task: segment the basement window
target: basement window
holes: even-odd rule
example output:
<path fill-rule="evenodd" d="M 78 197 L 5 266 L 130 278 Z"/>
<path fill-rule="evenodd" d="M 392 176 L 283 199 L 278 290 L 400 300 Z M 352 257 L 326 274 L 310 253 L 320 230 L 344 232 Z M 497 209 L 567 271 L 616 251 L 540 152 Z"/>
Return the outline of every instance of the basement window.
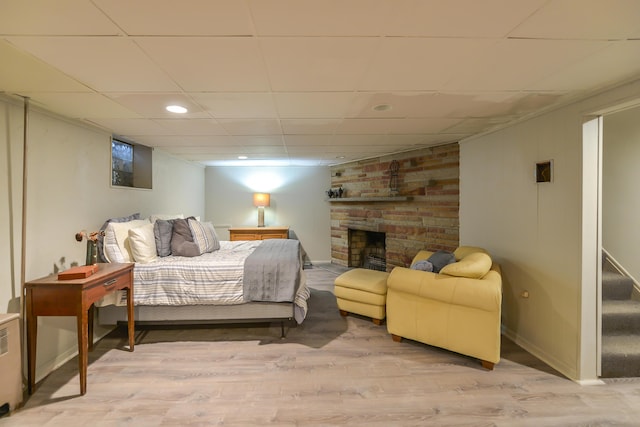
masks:
<path fill-rule="evenodd" d="M 146 146 L 126 141 L 120 139 L 112 138 L 111 149 L 112 178 L 111 182 L 112 186 L 137 188 L 148 189 L 152 189 L 152 149 Z"/>

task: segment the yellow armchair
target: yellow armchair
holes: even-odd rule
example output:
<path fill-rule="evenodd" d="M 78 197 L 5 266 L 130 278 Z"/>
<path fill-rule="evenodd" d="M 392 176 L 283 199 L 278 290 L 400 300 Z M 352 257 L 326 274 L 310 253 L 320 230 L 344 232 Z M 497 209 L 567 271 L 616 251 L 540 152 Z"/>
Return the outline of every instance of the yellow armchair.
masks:
<path fill-rule="evenodd" d="M 387 283 L 387 329 L 395 341 L 400 341 L 403 337 L 480 359 L 484 368 L 492 369 L 500 359 L 502 284 L 500 268 L 482 248 L 462 246 L 454 251 L 456 262 L 446 266 L 438 273 L 427 272 L 408 268 L 397 267 L 390 273 Z M 431 256 L 432 252 L 420 251 L 413 260 L 412 265 Z"/>

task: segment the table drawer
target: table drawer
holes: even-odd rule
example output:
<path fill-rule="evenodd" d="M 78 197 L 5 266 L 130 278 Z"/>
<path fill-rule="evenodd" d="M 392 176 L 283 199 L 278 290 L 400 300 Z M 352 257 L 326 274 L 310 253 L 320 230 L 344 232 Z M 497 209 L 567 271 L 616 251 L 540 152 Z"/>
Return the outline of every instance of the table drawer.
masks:
<path fill-rule="evenodd" d="M 130 275 L 128 272 L 114 277 L 104 279 L 86 288 L 85 293 L 89 301 L 95 301 L 116 290 L 131 286 L 130 285 Z"/>

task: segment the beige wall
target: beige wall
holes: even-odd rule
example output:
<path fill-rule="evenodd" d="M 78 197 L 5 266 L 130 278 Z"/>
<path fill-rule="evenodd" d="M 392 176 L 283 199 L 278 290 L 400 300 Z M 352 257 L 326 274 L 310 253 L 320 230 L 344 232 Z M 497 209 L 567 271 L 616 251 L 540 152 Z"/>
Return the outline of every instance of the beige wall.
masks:
<path fill-rule="evenodd" d="M 204 167 L 188 163 L 156 150 L 153 154 L 154 190 L 110 188 L 110 134 L 74 123 L 32 108 L 29 121 L 29 136 L 27 152 L 27 200 L 26 281 L 53 273 L 55 268 L 64 269 L 75 263 L 85 264 L 85 244 L 76 242 L 73 235 L 82 229 L 97 230 L 107 218 L 138 212 L 145 216 L 155 213 L 180 211 L 186 214 L 204 215 Z M 21 235 L 22 130 L 23 126 L 21 101 L 0 97 L 0 200 L 0 312 L 19 312 Z M 39 322 L 37 365 L 37 379 L 42 377 L 77 352 L 74 318 L 62 317 L 44 317 Z M 6 161 L 10 151 L 11 162 Z M 13 228 L 9 220 L 13 216 Z"/>
<path fill-rule="evenodd" d="M 592 161 L 593 147 L 583 147 L 582 125 L 590 115 L 640 96 L 640 85 L 637 81 L 484 136 L 461 141 L 461 176 L 460 243 L 485 246 L 502 265 L 504 274 L 503 324 L 505 333 L 526 349 L 570 378 L 586 381 L 596 378 L 596 318 L 595 268 L 588 263 L 595 263 L 598 254 L 587 249 L 594 246 L 597 231 L 587 227 L 583 232 L 582 225 L 590 217 L 592 206 L 583 211 L 583 201 L 591 198 L 598 188 L 582 187 L 583 172 L 588 176 L 597 174 Z M 534 163 L 550 159 L 554 160 L 554 181 L 547 184 L 535 184 Z M 531 296 L 527 299 L 520 296 L 525 289 Z"/>
<path fill-rule="evenodd" d="M 296 234 L 312 262 L 330 262 L 330 214 L 325 192 L 330 186 L 330 172 L 328 167 L 206 167 L 206 201 L 205 218 L 213 223 L 221 239 L 229 239 L 227 227 L 257 226 L 257 210 L 252 204 L 252 193 L 257 192 L 267 192 L 271 194 L 271 206 L 265 209 L 265 226 L 289 226 Z"/>
<path fill-rule="evenodd" d="M 638 166 L 640 159 L 640 108 L 635 108 L 604 116 L 603 177 L 603 246 L 608 252 L 637 282 L 640 278 L 640 227 L 637 227 L 640 210 L 640 170 Z"/>

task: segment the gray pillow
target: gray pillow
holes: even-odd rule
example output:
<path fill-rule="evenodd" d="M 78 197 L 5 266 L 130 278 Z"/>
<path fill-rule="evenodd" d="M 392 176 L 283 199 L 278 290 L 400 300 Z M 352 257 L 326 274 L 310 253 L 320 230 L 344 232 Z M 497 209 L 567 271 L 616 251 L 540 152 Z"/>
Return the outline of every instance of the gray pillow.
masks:
<path fill-rule="evenodd" d="M 426 260 L 420 260 L 413 264 L 410 268 L 416 270 L 424 271 L 428 272 L 432 272 L 434 267 L 432 263 Z"/>
<path fill-rule="evenodd" d="M 171 241 L 171 253 L 175 256 L 194 257 L 200 255 L 200 250 L 198 246 L 194 241 L 188 222 L 188 218 L 186 219 L 175 219 L 173 223 L 173 231 Z M 195 217 L 189 217 L 193 219 Z"/>
<path fill-rule="evenodd" d="M 433 266 L 433 273 L 439 273 L 442 268 L 447 265 L 456 262 L 455 257 L 453 253 L 441 250 L 439 250 L 433 254 L 427 259 Z"/>
<path fill-rule="evenodd" d="M 166 220 L 158 219 L 154 224 L 154 234 L 157 252 L 158 256 L 163 257 L 168 256 L 172 254 L 171 249 L 171 243 L 173 231 L 173 224 L 174 220 Z"/>
<path fill-rule="evenodd" d="M 104 263 L 108 262 L 104 254 L 104 247 L 103 249 L 104 242 L 104 238 L 103 234 L 110 222 L 114 222 L 118 223 L 127 222 L 134 220 L 140 219 L 140 213 L 135 213 L 128 216 L 123 217 L 111 218 L 105 221 L 99 231 L 97 238 L 97 250 L 99 261 L 100 262 Z"/>

